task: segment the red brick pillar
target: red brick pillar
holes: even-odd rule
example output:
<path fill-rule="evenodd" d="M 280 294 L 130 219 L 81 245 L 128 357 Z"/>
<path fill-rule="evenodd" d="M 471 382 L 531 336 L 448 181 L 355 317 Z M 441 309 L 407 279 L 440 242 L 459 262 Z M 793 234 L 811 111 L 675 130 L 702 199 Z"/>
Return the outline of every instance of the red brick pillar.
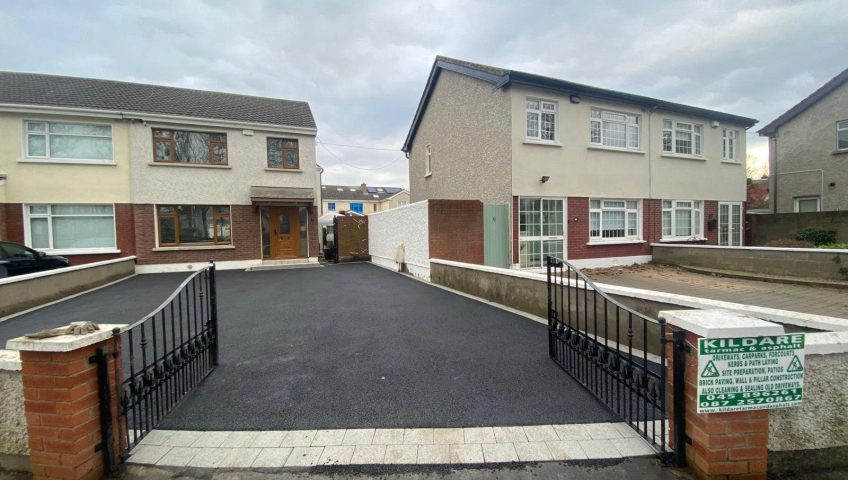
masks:
<path fill-rule="evenodd" d="M 39 340 L 22 337 L 10 340 L 6 346 L 20 351 L 26 420 L 33 479 L 98 479 L 104 475 L 104 455 L 101 444 L 101 416 L 98 375 L 97 351 L 101 348 L 108 353 L 114 353 L 113 329 L 119 325 L 100 325 L 101 330 L 91 334 L 75 336 L 67 335 Z M 117 451 L 117 381 L 120 377 L 120 342 L 118 342 L 118 355 L 107 355 L 112 406 L 113 452 Z M 119 367 L 116 376 L 115 361 Z"/>
<path fill-rule="evenodd" d="M 667 367 L 670 438 L 669 444 L 676 452 L 681 447 L 675 444 L 676 433 L 675 420 L 678 414 L 674 410 L 674 349 L 673 336 L 675 331 L 683 331 L 686 348 L 685 357 L 684 390 L 685 442 L 683 446 L 688 467 L 701 479 L 767 479 L 769 411 L 765 410 L 719 413 L 697 413 L 698 352 L 698 338 L 724 338 L 783 334 L 783 326 L 726 311 L 714 310 L 660 311 L 660 317 L 666 320 L 669 326 L 666 345 L 668 362 Z"/>

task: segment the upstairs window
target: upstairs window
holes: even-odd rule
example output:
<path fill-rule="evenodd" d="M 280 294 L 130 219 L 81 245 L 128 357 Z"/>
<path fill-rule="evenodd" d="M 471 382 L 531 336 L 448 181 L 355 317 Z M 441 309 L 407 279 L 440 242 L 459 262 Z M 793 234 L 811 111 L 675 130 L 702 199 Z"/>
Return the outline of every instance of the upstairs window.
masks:
<path fill-rule="evenodd" d="M 848 120 L 844 120 L 837 123 L 837 150 L 841 151 L 844 150 L 848 150 Z"/>
<path fill-rule="evenodd" d="M 26 158 L 33 159 L 79 161 L 86 161 L 92 163 L 113 163 L 112 127 L 107 125 L 36 121 L 25 121 L 26 138 L 25 147 Z"/>
<path fill-rule="evenodd" d="M 336 211 L 336 206 L 335 202 L 328 202 L 327 205 L 327 210 L 330 212 L 332 212 Z"/>
<path fill-rule="evenodd" d="M 529 139 L 552 142 L 556 141 L 556 127 L 557 105 L 555 102 L 533 98 L 526 98 L 526 137 Z"/>
<path fill-rule="evenodd" d="M 227 137 L 225 133 L 209 133 L 164 129 L 153 129 L 153 153 L 155 162 L 168 163 L 182 163 L 203 165 L 227 165 Z"/>
<path fill-rule="evenodd" d="M 663 200 L 662 205 L 662 239 L 701 239 L 703 236 L 703 202 L 694 200 Z"/>
<path fill-rule="evenodd" d="M 590 120 L 590 144 L 617 148 L 639 150 L 640 146 L 640 137 L 639 116 L 630 114 L 596 109 L 592 109 Z"/>
<path fill-rule="evenodd" d="M 737 130 L 727 129 L 723 129 L 723 160 L 731 162 L 739 162 L 737 151 L 738 136 L 739 134 Z"/>
<path fill-rule="evenodd" d="M 291 169 L 296 170 L 300 168 L 299 161 L 299 150 L 298 139 L 267 138 L 267 164 L 268 168 L 279 169 Z"/>
<path fill-rule="evenodd" d="M 364 208 L 363 203 L 350 203 L 350 210 L 354 212 L 362 214 L 364 212 Z"/>
<path fill-rule="evenodd" d="M 594 242 L 602 242 L 639 239 L 639 202 L 635 200 L 620 200 L 590 199 L 590 224 L 589 228 L 590 240 Z"/>
<path fill-rule="evenodd" d="M 688 123 L 665 119 L 663 122 L 663 152 L 681 155 L 694 156 L 702 157 L 702 139 L 703 125 L 699 124 Z"/>

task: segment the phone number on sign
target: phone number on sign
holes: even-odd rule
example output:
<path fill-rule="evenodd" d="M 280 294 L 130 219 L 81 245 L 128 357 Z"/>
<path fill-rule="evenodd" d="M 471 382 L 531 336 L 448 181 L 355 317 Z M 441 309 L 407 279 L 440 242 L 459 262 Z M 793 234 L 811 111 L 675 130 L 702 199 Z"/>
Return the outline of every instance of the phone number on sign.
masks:
<path fill-rule="evenodd" d="M 772 390 L 726 394 L 699 395 L 699 403 L 701 407 L 716 407 L 778 403 L 802 401 L 803 393 L 802 389 L 787 389 L 783 390 Z"/>

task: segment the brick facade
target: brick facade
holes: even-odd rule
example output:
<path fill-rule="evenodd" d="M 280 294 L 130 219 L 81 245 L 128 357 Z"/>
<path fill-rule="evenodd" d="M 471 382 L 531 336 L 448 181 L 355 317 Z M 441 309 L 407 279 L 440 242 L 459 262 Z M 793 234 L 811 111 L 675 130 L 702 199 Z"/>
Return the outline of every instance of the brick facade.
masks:
<path fill-rule="evenodd" d="M 482 265 L 484 261 L 483 205 L 480 201 L 472 200 L 428 200 L 429 245 L 430 257 Z"/>
<path fill-rule="evenodd" d="M 6 225 L 6 203 L 0 203 L 0 240 L 7 240 Z"/>

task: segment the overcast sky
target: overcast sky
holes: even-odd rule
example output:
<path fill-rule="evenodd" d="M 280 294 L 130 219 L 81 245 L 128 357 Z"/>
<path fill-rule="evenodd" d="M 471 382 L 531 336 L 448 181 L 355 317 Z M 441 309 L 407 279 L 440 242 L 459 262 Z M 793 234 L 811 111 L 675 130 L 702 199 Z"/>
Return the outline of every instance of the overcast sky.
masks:
<path fill-rule="evenodd" d="M 324 183 L 408 185 L 407 162 L 400 150 L 435 56 L 440 54 L 753 117 L 761 121 L 748 133 L 748 152 L 764 161 L 768 147 L 754 132 L 848 66 L 848 9 L 844 0 L 800 1 L 591 1 L 428 1 L 224 1 L 56 2 L 3 1 L 0 16 L 0 70 L 74 75 L 179 86 L 309 101 L 318 124 L 318 138 L 322 143 L 366 146 L 383 150 L 318 145 L 318 162 L 325 167 Z"/>

